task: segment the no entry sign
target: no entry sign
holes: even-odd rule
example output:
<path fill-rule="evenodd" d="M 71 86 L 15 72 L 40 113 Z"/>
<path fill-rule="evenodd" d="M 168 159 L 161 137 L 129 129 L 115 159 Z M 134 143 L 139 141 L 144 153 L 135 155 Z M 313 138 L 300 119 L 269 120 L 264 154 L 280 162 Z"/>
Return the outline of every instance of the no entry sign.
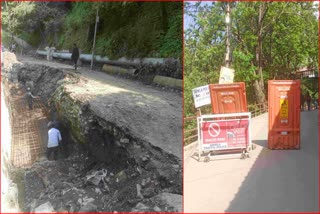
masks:
<path fill-rule="evenodd" d="M 232 120 L 225 120 L 209 121 L 205 121 L 201 123 L 201 132 L 202 150 L 221 150 L 225 149 L 244 148 L 248 147 L 249 141 L 249 119 L 234 119 Z"/>

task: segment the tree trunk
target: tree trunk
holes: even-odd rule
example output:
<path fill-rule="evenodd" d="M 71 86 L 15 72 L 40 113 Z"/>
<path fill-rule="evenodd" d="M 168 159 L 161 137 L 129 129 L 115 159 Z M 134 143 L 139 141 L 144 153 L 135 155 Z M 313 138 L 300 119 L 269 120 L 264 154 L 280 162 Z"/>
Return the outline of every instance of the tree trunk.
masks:
<path fill-rule="evenodd" d="M 258 37 L 256 51 L 256 63 L 257 68 L 255 73 L 259 76 L 259 79 L 255 81 L 254 85 L 256 97 L 258 103 L 264 103 L 265 101 L 264 86 L 264 82 L 262 68 L 262 36 L 263 18 L 265 14 L 264 13 L 266 12 L 264 6 L 265 6 L 262 2 L 259 7 L 259 11 L 258 30 L 257 35 Z"/>
<path fill-rule="evenodd" d="M 165 32 L 167 31 L 168 27 L 168 22 L 167 17 L 168 15 L 166 9 L 166 3 L 164 2 L 160 2 L 160 6 L 161 10 L 160 12 L 161 20 L 162 28 L 164 31 Z"/>
<path fill-rule="evenodd" d="M 260 84 L 259 85 L 259 81 L 257 80 L 255 80 L 253 85 L 254 87 L 256 99 L 259 104 L 264 104 L 266 100 L 265 101 L 265 96 L 264 91 Z M 265 105 L 264 107 L 266 107 Z"/>

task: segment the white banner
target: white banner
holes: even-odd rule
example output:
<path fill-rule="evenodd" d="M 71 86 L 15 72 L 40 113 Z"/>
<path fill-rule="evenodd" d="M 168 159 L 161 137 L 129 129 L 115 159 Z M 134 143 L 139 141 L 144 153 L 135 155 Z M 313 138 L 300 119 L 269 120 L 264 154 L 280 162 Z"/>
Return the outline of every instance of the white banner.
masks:
<path fill-rule="evenodd" d="M 198 108 L 202 106 L 211 104 L 211 100 L 210 95 L 209 85 L 205 85 L 207 86 L 203 86 L 193 89 L 192 90 L 195 106 L 197 108 Z"/>
<path fill-rule="evenodd" d="M 236 72 L 232 69 L 225 67 L 222 66 L 220 72 L 219 84 L 228 83 L 233 83 L 234 77 L 234 72 Z"/>

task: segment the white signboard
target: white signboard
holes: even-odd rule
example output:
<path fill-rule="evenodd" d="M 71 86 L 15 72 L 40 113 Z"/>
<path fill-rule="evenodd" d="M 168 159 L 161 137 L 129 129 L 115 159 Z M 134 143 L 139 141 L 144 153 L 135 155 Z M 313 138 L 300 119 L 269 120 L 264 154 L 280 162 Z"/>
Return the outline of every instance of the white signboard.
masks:
<path fill-rule="evenodd" d="M 228 83 L 233 83 L 234 76 L 234 72 L 236 72 L 232 69 L 225 67 L 222 66 L 220 72 L 219 84 Z"/>
<path fill-rule="evenodd" d="M 205 85 L 207 86 L 203 86 L 193 89 L 192 90 L 193 96 L 195 104 L 195 107 L 198 108 L 205 105 L 211 104 L 211 100 L 210 95 L 209 85 Z"/>

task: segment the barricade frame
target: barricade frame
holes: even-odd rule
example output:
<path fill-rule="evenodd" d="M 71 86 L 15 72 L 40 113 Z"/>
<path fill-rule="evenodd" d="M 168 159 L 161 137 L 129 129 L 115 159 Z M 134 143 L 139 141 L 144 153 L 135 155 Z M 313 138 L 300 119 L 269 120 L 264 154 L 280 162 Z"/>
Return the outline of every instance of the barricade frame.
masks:
<path fill-rule="evenodd" d="M 252 148 L 251 127 L 251 112 L 241 112 L 243 113 L 238 113 L 218 114 L 202 115 L 198 117 L 197 118 L 198 140 L 198 161 L 202 160 L 201 159 L 201 155 L 206 151 L 210 153 L 205 157 L 204 161 L 209 162 L 211 157 L 214 157 L 216 151 L 223 151 L 226 153 L 228 153 L 233 150 L 241 150 L 241 153 L 227 154 L 219 154 L 219 157 L 232 157 L 240 155 L 240 159 L 245 159 L 246 157 L 250 157 L 249 153 L 251 152 Z M 248 120 L 248 143 L 246 143 L 246 147 L 236 147 L 229 149 L 203 150 L 202 147 L 202 142 L 203 138 L 201 128 L 202 123 L 207 122 L 218 121 L 216 122 L 231 121 L 236 119 L 240 119 L 238 120 L 244 119 Z"/>

